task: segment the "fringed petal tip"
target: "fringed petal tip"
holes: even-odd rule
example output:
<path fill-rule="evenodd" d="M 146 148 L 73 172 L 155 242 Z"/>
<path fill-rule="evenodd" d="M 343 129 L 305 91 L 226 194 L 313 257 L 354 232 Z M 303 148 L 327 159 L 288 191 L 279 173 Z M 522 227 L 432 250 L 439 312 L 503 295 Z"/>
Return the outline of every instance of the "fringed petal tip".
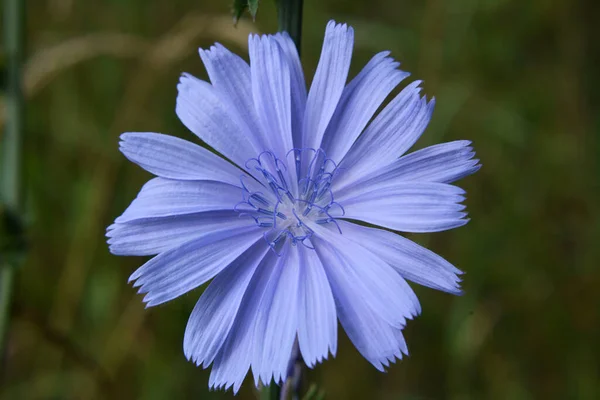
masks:
<path fill-rule="evenodd" d="M 285 43 L 289 45 L 293 46 L 293 49 L 296 50 L 295 45 L 291 37 L 288 32 L 284 31 L 285 32 L 278 32 L 272 35 L 279 43 Z"/>
<path fill-rule="evenodd" d="M 250 34 L 248 38 L 248 42 L 249 48 L 256 46 L 268 41 L 273 43 L 279 47 L 280 45 L 277 38 L 291 39 L 287 32 L 280 32 L 276 34 L 260 34 L 256 33 L 254 34 Z"/>
<path fill-rule="evenodd" d="M 245 380 L 245 376 L 241 378 L 235 379 L 231 379 L 224 377 L 215 378 L 214 374 L 211 373 L 209 380 L 209 390 L 217 391 L 218 390 L 222 390 L 226 391 L 231 389 L 236 396 L 241 387 L 244 380 Z"/>
<path fill-rule="evenodd" d="M 203 59 L 204 61 L 204 57 L 211 57 L 209 58 L 215 57 L 219 55 L 218 53 L 225 52 L 229 52 L 229 50 L 219 42 L 216 42 L 208 48 L 206 49 L 202 48 L 198 48 L 198 52 L 202 60 Z"/>
<path fill-rule="evenodd" d="M 409 357 L 408 350 L 406 350 L 406 354 L 402 349 L 398 349 L 394 354 L 378 360 L 369 361 L 377 370 L 383 373 L 387 373 L 389 368 L 398 361 L 402 361 L 405 357 Z"/>
<path fill-rule="evenodd" d="M 327 360 L 331 357 L 332 359 L 336 357 L 337 348 L 333 347 L 334 346 L 329 346 L 327 352 L 316 356 L 312 359 L 308 359 L 303 356 L 303 359 L 306 366 L 311 369 L 315 368 L 317 365 L 322 363 Z"/>
<path fill-rule="evenodd" d="M 114 223 L 106 227 L 105 234 L 106 237 L 111 238 L 113 234 L 113 231 L 117 229 L 119 225 L 119 224 Z"/>
<path fill-rule="evenodd" d="M 332 19 L 327 23 L 326 28 L 325 36 L 326 38 L 328 34 L 336 33 L 340 34 L 344 34 L 349 33 L 353 35 L 354 33 L 354 29 L 346 23 L 339 23 Z"/>
<path fill-rule="evenodd" d="M 183 92 L 187 92 L 193 89 L 192 85 L 199 84 L 197 83 L 204 84 L 208 85 L 210 84 L 197 78 L 191 74 L 187 72 L 181 73 L 177 87 L 178 91 Z"/>

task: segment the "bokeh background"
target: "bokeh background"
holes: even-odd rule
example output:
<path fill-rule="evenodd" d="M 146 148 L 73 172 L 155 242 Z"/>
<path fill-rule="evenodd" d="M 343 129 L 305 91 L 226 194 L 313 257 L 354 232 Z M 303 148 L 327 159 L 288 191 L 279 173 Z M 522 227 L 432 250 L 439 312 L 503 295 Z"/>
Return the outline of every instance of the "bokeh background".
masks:
<path fill-rule="evenodd" d="M 458 139 L 471 139 L 485 167 L 460 183 L 468 192 L 467 204 L 472 220 L 466 227 L 438 234 L 410 236 L 464 269 L 464 296 L 458 297 L 415 286 L 424 312 L 405 329 L 411 355 L 382 375 L 362 358 L 341 332 L 338 356 L 308 373 L 308 381 L 317 383 L 329 399 L 600 399 L 600 150 L 598 17 L 600 8 L 596 1 L 507 0 L 306 0 L 302 58 L 308 77 L 315 71 L 326 22 L 332 18 L 352 24 L 357 34 L 351 75 L 355 75 L 373 54 L 387 48 L 415 78 L 424 79 L 425 92 L 438 98 L 433 120 L 417 147 Z M 30 248 L 17 278 L 8 346 L 0 388 L 1 398 L 13 399 L 231 399 L 232 393 L 207 391 L 208 372 L 188 363 L 181 352 L 184 327 L 201 289 L 159 307 L 145 310 L 141 298 L 127 282 L 128 275 L 146 260 L 112 256 L 105 245 L 104 228 L 121 213 L 150 176 L 118 153 L 118 135 L 125 131 L 159 131 L 195 140 L 174 115 L 176 84 L 182 70 L 207 77 L 195 49 L 219 41 L 246 57 L 248 32 L 274 32 L 277 27 L 274 1 L 262 0 L 255 24 L 247 15 L 235 29 L 231 23 L 230 0 L 32 0 L 27 2 L 25 88 L 27 100 L 24 157 L 25 206 Z M 246 382 L 237 399 L 257 398 L 251 382 Z M 6 117 L 0 104 L 0 123 Z"/>

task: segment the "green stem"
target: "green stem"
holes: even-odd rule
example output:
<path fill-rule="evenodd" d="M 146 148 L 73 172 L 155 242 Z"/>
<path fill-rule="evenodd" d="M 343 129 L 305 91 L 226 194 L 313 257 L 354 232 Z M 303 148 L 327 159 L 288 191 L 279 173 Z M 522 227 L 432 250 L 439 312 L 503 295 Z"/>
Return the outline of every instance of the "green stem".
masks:
<path fill-rule="evenodd" d="M 301 49 L 302 15 L 303 7 L 303 0 L 277 0 L 278 16 L 278 22 L 279 30 L 288 32 L 295 44 L 300 55 Z"/>
<path fill-rule="evenodd" d="M 23 34 L 25 7 L 25 0 L 4 0 L 4 31 L 6 66 L 7 75 L 6 102 L 6 124 L 2 139 L 2 150 L 0 164 L 0 187 L 1 203 L 4 212 L 19 216 L 21 189 L 20 185 L 22 133 L 23 116 L 22 69 Z M 0 354 L 4 354 L 9 323 L 11 298 L 16 260 L 8 261 L 3 259 L 0 268 Z"/>
<path fill-rule="evenodd" d="M 302 374 L 304 365 L 299 348 L 298 341 L 296 340 L 293 347 L 292 352 L 288 366 L 288 369 L 286 381 L 281 390 L 279 400 L 300 400 L 300 395 L 302 379 Z"/>

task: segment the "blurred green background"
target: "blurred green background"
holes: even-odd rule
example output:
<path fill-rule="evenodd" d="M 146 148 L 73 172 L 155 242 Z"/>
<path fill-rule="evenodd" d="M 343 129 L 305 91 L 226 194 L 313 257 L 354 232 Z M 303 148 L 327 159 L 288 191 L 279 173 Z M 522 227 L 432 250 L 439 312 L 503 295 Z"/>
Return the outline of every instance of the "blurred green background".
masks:
<path fill-rule="evenodd" d="M 459 184 L 468 190 L 467 204 L 472 220 L 466 227 L 438 234 L 410 236 L 465 270 L 462 298 L 416 286 L 424 312 L 405 329 L 411 355 L 382 375 L 369 365 L 340 332 L 338 356 L 308 373 L 308 381 L 317 382 L 330 399 L 600 399 L 600 148 L 598 19 L 600 8 L 598 1 L 508 0 L 306 0 L 302 58 L 308 77 L 315 71 L 326 21 L 333 18 L 354 25 L 356 38 L 352 76 L 378 51 L 389 49 L 438 101 L 433 119 L 418 146 L 458 139 L 472 140 L 484 167 Z M 27 102 L 24 178 L 30 250 L 17 278 L 8 347 L 0 389 L 2 399 L 230 399 L 232 392 L 208 392 L 208 372 L 186 361 L 181 348 L 186 322 L 201 290 L 147 311 L 126 278 L 144 259 L 109 255 L 104 237 L 105 227 L 127 207 L 149 175 L 118 153 L 118 135 L 125 131 L 157 131 L 195 139 L 175 117 L 176 83 L 182 70 L 207 77 L 195 49 L 219 41 L 246 58 L 248 32 L 271 32 L 277 30 L 274 1 L 262 0 L 255 24 L 246 16 L 235 29 L 231 26 L 230 0 L 102 0 L 33 0 L 27 2 L 25 87 Z M 257 398 L 248 379 L 237 399 Z M 0 123 L 5 121 L 4 107 L 0 104 Z"/>

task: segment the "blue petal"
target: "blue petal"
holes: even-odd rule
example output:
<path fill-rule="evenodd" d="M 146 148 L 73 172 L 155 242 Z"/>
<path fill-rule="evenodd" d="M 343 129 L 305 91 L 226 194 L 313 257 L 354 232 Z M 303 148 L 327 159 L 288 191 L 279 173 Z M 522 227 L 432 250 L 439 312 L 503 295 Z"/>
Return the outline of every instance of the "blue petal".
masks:
<path fill-rule="evenodd" d="M 209 386 L 213 388 L 228 388 L 233 386 L 233 391 L 237 392 L 249 370 L 256 347 L 262 345 L 263 336 L 256 336 L 255 331 L 261 304 L 264 297 L 268 299 L 272 298 L 280 267 L 281 257 L 277 257 L 271 250 L 261 262 L 252 279 L 245 294 L 233 325 L 214 362 L 209 380 Z"/>
<path fill-rule="evenodd" d="M 343 91 L 346 81 L 351 61 L 354 32 L 352 28 L 344 24 L 340 25 L 331 20 L 327 26 L 322 50 L 319 63 L 307 98 L 303 129 L 303 148 L 319 148 L 325 131 L 336 108 Z"/>
<path fill-rule="evenodd" d="M 121 135 L 120 149 L 127 158 L 151 173 L 164 178 L 180 180 L 212 180 L 236 185 L 240 185 L 240 176 L 246 175 L 233 165 L 200 146 L 182 139 L 172 136 L 155 133 L 130 132 Z"/>
<path fill-rule="evenodd" d="M 364 191 L 365 187 L 382 186 L 392 186 L 397 183 L 413 181 L 450 183 L 474 173 L 481 167 L 478 159 L 473 159 L 475 153 L 470 145 L 470 141 L 462 140 L 430 146 L 401 157 L 386 165 L 373 170 L 369 173 L 351 182 L 336 187 L 336 197 L 347 197 L 350 192 Z"/>
<path fill-rule="evenodd" d="M 269 248 L 265 242 L 259 241 L 233 262 L 224 270 L 218 274 L 204 292 L 194 308 L 187 325 L 184 338 L 184 352 L 187 358 L 194 361 L 197 365 L 204 364 L 205 369 L 211 364 L 225 341 L 233 324 L 242 300 L 251 279 L 258 265 L 265 256 Z"/>
<path fill-rule="evenodd" d="M 419 89 L 420 80 L 410 84 L 383 109 L 368 126 L 352 147 L 342 162 L 344 170 L 334 182 L 334 189 L 338 189 L 394 161 L 411 147 L 421 135 L 429 122 L 434 105 L 434 100 L 428 103 L 425 98 L 419 98 L 420 87 Z"/>
<path fill-rule="evenodd" d="M 217 231 L 193 240 L 171 250 L 164 252 L 153 258 L 133 273 L 129 281 L 136 281 L 134 286 L 141 286 L 139 292 L 147 294 L 144 299 L 148 306 L 154 306 L 173 299 L 201 285 L 211 279 L 255 243 L 259 240 L 263 240 L 261 229 L 254 225 L 226 231 Z"/>
<path fill-rule="evenodd" d="M 470 141 L 463 140 L 435 145 L 411 153 L 400 158 L 387 166 L 380 169 L 367 176 L 363 180 L 373 179 L 379 182 L 388 181 L 416 181 L 450 183 L 472 174 L 481 168 L 478 159 L 473 159 L 475 153 L 470 145 Z"/>
<path fill-rule="evenodd" d="M 195 213 L 207 211 L 224 210 L 233 210 L 234 206 L 240 201 L 242 194 L 242 189 L 228 184 L 210 181 L 178 181 L 159 178 L 154 178 L 144 185 L 137 197 L 115 222 L 122 223 L 143 218 L 161 217 Z"/>
<path fill-rule="evenodd" d="M 423 95 L 417 102 L 415 97 L 419 92 L 418 84 L 421 82 L 417 81 L 407 87 L 383 110 L 365 132 L 364 140 L 372 143 L 378 150 L 371 158 L 382 164 L 394 160 L 412 147 L 420 137 L 429 123 L 436 101 L 433 97 L 429 103 Z"/>
<path fill-rule="evenodd" d="M 221 101 L 229 106 L 229 115 L 248 135 L 247 139 L 252 143 L 256 152 L 253 157 L 260 151 L 264 150 L 267 143 L 266 133 L 261 129 L 258 117 L 255 111 L 251 82 L 250 66 L 240 57 L 230 51 L 220 44 L 218 42 L 208 50 L 199 49 L 199 53 L 217 95 Z"/>
<path fill-rule="evenodd" d="M 209 84 L 190 75 L 183 74 L 178 85 L 178 95 L 176 105 L 176 113 L 184 125 L 206 143 L 242 168 L 248 159 L 256 156 L 263 148 L 256 140 L 257 134 L 244 125 L 237 122 L 243 117 L 238 116 L 235 106 L 230 102 L 226 102 L 217 90 Z"/>
<path fill-rule="evenodd" d="M 265 150 L 270 149 L 280 160 L 285 160 L 288 152 L 293 148 L 291 110 L 290 71 L 286 58 L 283 51 L 275 38 L 270 36 L 250 35 L 249 40 L 249 49 L 251 64 L 252 87 L 255 106 L 263 132 L 265 132 L 267 140 L 267 146 Z M 295 186 L 297 181 L 294 163 L 287 163 L 289 170 L 285 172 L 288 176 L 288 182 Z"/>
<path fill-rule="evenodd" d="M 333 293 L 337 310 L 337 314 L 346 333 L 359 352 L 379 370 L 383 371 L 385 366 L 396 358 L 402 358 L 402 353 L 408 354 L 406 350 L 406 345 L 402 337 L 400 328 L 392 326 L 370 307 L 369 303 L 365 297 L 364 287 L 360 284 L 360 278 L 348 272 L 348 267 L 339 250 L 334 249 L 329 243 L 319 241 L 316 245 L 317 252 L 325 268 Z M 372 264 L 362 264 L 355 269 L 364 271 L 363 275 L 367 275 Z M 385 296 L 384 293 L 370 293 L 371 296 Z M 372 271 L 371 274 L 377 274 L 377 271 Z M 386 285 L 383 281 L 382 287 Z"/>
<path fill-rule="evenodd" d="M 335 257 L 329 257 L 325 260 L 319 255 L 330 280 L 334 279 L 339 284 L 351 287 L 357 300 L 363 302 L 374 312 L 389 324 L 397 328 L 405 327 L 406 320 L 418 315 L 421 310 L 417 297 L 404 279 L 389 265 L 379 257 L 362 246 L 346 238 L 344 234 L 340 235 L 337 230 L 330 229 L 326 226 L 306 222 L 308 226 L 314 231 L 317 239 L 313 242 L 318 252 L 321 244 L 326 243 L 334 251 Z"/>
<path fill-rule="evenodd" d="M 370 228 L 343 221 L 338 221 L 343 234 L 351 240 L 363 246 L 384 260 L 406 279 L 425 286 L 455 294 L 462 294 L 459 287 L 460 279 L 457 275 L 463 273 L 441 257 L 429 250 L 397 234 L 382 230 Z"/>
<path fill-rule="evenodd" d="M 460 204 L 464 199 L 464 191 L 456 186 L 439 183 L 405 182 L 374 182 L 368 181 L 361 185 L 352 187 L 335 198 L 343 205 L 345 210 L 344 218 L 362 221 L 392 229 L 405 232 L 431 232 L 447 230 L 461 226 L 469 222 L 464 211 L 465 206 Z"/>
<path fill-rule="evenodd" d="M 374 56 L 358 75 L 344 89 L 334 114 L 323 138 L 323 142 L 321 146 L 332 160 L 339 163 L 363 130 L 378 108 L 393 89 L 409 74 L 396 68 L 401 65 L 388 56 L 390 52 L 383 52 Z"/>
<path fill-rule="evenodd" d="M 214 231 L 229 230 L 243 227 L 255 223 L 247 218 L 240 218 L 239 213 L 232 211 L 210 211 L 201 213 L 180 215 L 165 217 L 140 219 L 124 223 L 116 223 L 108 227 L 107 234 L 111 253 L 118 255 L 154 255 L 183 244 L 193 239 L 198 238 Z"/>
<path fill-rule="evenodd" d="M 263 296 L 260 306 L 255 327 L 255 343 L 253 355 L 252 366 L 255 382 L 258 387 L 259 378 L 264 385 L 268 385 L 272 379 L 277 383 L 283 382 L 287 375 L 287 370 L 297 330 L 297 320 L 299 273 L 300 269 L 297 249 L 288 244 L 276 266 L 274 274 L 270 282 L 273 286 L 273 290 L 268 292 L 272 296 Z"/>
<path fill-rule="evenodd" d="M 298 246 L 300 261 L 300 277 L 298 311 L 298 339 L 299 347 L 306 365 L 312 368 L 317 363 L 327 358 L 329 350 L 335 356 L 337 348 L 337 318 L 334 301 L 330 286 L 322 264 L 315 251 L 302 246 Z"/>
<path fill-rule="evenodd" d="M 249 35 L 249 49 L 253 97 L 255 106 L 263 131 L 267 133 L 267 149 L 273 150 L 279 158 L 283 159 L 288 151 L 292 148 L 290 74 L 288 65 L 282 49 L 274 38 L 269 36 Z"/>
<path fill-rule="evenodd" d="M 290 69 L 291 100 L 292 108 L 292 127 L 294 148 L 300 148 L 302 145 L 302 127 L 305 110 L 307 95 L 306 84 L 300 59 L 298 52 L 294 43 L 287 32 L 274 34 L 274 37 L 281 47 L 287 60 L 287 63 Z"/>

